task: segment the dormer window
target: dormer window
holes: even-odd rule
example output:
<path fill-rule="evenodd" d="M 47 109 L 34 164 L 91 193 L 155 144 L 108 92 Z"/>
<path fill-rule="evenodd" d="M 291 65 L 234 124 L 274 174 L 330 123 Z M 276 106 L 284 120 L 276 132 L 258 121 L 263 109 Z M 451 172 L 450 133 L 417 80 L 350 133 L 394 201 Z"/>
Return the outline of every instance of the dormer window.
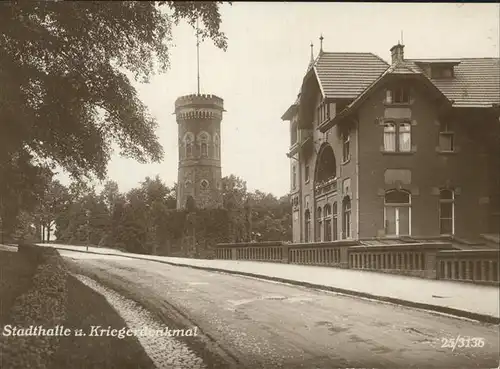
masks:
<path fill-rule="evenodd" d="M 452 78 L 454 77 L 454 71 L 452 66 L 432 66 L 431 71 L 431 77 L 435 79 L 439 79 Z"/>
<path fill-rule="evenodd" d="M 388 89 L 386 92 L 386 103 L 389 104 L 409 104 L 410 102 L 410 95 L 409 88 L 405 87 L 395 87 L 397 88 Z"/>

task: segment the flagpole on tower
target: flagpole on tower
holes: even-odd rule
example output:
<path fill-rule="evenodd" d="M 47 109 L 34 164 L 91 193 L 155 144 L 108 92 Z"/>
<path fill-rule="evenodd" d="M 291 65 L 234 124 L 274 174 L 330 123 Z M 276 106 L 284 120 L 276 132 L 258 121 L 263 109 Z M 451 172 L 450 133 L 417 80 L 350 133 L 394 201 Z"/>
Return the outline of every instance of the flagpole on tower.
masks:
<path fill-rule="evenodd" d="M 197 88 L 198 96 L 200 93 L 200 65 L 199 48 L 200 44 L 199 37 L 199 22 L 197 17 L 196 24 L 196 29 L 197 49 Z"/>

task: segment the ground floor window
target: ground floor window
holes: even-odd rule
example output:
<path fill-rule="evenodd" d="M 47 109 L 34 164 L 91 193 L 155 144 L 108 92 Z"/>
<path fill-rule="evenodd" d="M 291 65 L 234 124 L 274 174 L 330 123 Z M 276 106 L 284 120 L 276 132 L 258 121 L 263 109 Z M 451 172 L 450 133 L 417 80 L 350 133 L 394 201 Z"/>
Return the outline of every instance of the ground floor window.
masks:
<path fill-rule="evenodd" d="M 343 238 L 346 239 L 351 237 L 351 201 L 349 197 L 350 196 L 346 196 L 343 201 L 342 204 L 342 220 L 343 218 L 342 230 Z"/>
<path fill-rule="evenodd" d="M 332 208 L 332 219 L 333 217 L 332 224 L 332 239 L 335 240 L 333 241 L 338 240 L 338 215 L 337 202 L 334 202 Z"/>
<path fill-rule="evenodd" d="M 440 221 L 440 233 L 443 235 L 450 235 L 454 234 L 454 191 L 452 190 L 444 189 L 440 191 L 440 207 L 439 211 Z"/>
<path fill-rule="evenodd" d="M 321 242 L 322 224 L 322 211 L 321 207 L 318 207 L 317 210 L 316 214 L 317 220 L 315 232 L 315 241 L 317 242 Z"/>
<path fill-rule="evenodd" d="M 331 208 L 330 204 L 326 204 L 324 207 L 324 241 L 331 241 L 332 225 L 332 215 Z"/>
<path fill-rule="evenodd" d="M 402 190 L 388 190 L 385 195 L 384 207 L 385 229 L 386 235 L 398 236 L 411 234 L 411 196 L 409 192 Z"/>
<path fill-rule="evenodd" d="M 305 212 L 305 223 L 304 236 L 304 240 L 305 242 L 309 242 L 310 234 L 310 212 L 311 211 L 307 210 Z"/>

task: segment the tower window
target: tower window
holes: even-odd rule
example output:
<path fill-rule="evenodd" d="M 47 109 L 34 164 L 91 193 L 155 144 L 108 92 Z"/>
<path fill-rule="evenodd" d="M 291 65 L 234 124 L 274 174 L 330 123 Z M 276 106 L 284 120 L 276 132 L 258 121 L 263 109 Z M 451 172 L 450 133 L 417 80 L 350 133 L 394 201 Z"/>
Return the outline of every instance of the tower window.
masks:
<path fill-rule="evenodd" d="M 203 179 L 200 184 L 202 189 L 208 189 L 209 187 L 209 182 L 205 179 Z"/>
<path fill-rule="evenodd" d="M 208 146 L 209 136 L 206 132 L 202 132 L 198 135 L 198 139 L 200 151 L 200 156 L 203 157 L 208 157 Z"/>
<path fill-rule="evenodd" d="M 186 134 L 184 138 L 185 154 L 186 158 L 192 157 L 193 155 L 193 145 L 194 137 L 192 133 L 188 132 Z"/>

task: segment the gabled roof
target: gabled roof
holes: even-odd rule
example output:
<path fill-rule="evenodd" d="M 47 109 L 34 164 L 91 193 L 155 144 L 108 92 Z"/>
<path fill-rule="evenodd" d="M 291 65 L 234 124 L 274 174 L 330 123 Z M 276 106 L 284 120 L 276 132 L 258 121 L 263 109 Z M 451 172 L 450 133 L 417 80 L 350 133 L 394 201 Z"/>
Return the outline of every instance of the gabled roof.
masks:
<path fill-rule="evenodd" d="M 323 52 L 315 61 L 314 68 L 325 96 L 325 98 L 346 99 L 352 99 L 356 97 L 361 93 L 390 66 L 381 58 L 371 53 L 326 52 Z"/>
<path fill-rule="evenodd" d="M 445 79 L 434 79 L 429 76 L 427 76 L 449 99 L 454 101 L 453 106 L 460 107 L 487 107 L 496 104 L 500 104 L 500 58 L 465 58 L 452 60 L 446 59 L 408 60 L 406 61 L 423 71 L 422 64 L 448 63 L 453 62 L 457 64 L 454 68 L 455 78 Z"/>
<path fill-rule="evenodd" d="M 393 64 L 388 68 L 374 81 L 370 85 L 331 120 L 327 122 L 320 127 L 321 131 L 324 132 L 336 124 L 336 122 L 352 112 L 370 95 L 373 90 L 377 88 L 382 82 L 391 76 L 397 75 L 402 76 L 403 75 L 409 77 L 417 78 L 423 82 L 434 91 L 437 95 L 446 100 L 447 98 L 425 75 L 422 70 L 416 67 L 413 63 L 409 63 L 404 61 Z"/>

